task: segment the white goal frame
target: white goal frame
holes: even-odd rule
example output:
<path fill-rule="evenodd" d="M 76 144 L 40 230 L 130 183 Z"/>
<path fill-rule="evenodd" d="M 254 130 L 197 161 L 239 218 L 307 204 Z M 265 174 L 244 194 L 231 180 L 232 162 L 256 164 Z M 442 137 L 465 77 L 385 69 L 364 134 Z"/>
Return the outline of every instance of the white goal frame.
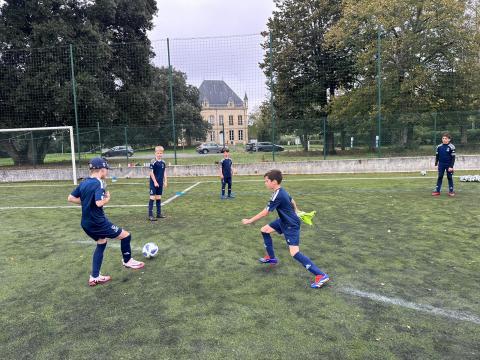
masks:
<path fill-rule="evenodd" d="M 77 174 L 75 158 L 75 150 L 74 139 L 73 126 L 61 126 L 57 127 L 47 127 L 25 128 L 16 128 L 0 129 L 0 133 L 19 132 L 38 131 L 61 130 L 69 130 L 71 150 L 72 172 L 73 181 L 74 185 L 77 185 Z"/>

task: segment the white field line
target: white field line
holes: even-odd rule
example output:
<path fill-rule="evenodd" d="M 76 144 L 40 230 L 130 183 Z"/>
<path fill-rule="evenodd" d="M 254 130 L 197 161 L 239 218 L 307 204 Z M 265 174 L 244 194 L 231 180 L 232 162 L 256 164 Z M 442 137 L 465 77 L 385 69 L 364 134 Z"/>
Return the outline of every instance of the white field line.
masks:
<path fill-rule="evenodd" d="M 64 206 L 61 205 L 57 206 L 20 206 L 4 207 L 0 207 L 0 211 L 3 210 L 7 210 L 30 209 L 81 209 L 81 206 L 64 205 Z M 128 205 L 106 205 L 105 208 L 119 208 L 140 207 L 146 207 L 146 204 L 130 204 Z M 177 194 L 173 196 L 162 202 L 162 207 L 181 196 Z M 198 182 L 182 191 L 183 194 L 189 191 L 200 184 L 202 182 Z"/>
<path fill-rule="evenodd" d="M 343 287 L 338 290 L 345 294 L 352 295 L 358 297 L 364 298 L 381 303 L 394 305 L 429 314 L 449 318 L 455 320 L 470 322 L 475 324 L 480 325 L 480 317 L 469 313 L 453 310 L 443 309 L 428 305 L 411 302 L 398 298 L 391 298 L 379 294 L 363 291 L 349 287 Z"/>
<path fill-rule="evenodd" d="M 365 180 L 405 180 L 428 179 L 437 179 L 437 176 L 407 176 L 385 177 L 337 177 L 315 178 L 293 179 L 288 179 L 289 176 L 299 176 L 297 175 L 286 175 L 285 182 L 299 182 L 330 181 L 342 181 Z M 32 184 L 30 185 L 0 185 L 0 189 L 5 188 L 51 187 L 71 187 L 71 184 Z M 109 186 L 130 185 L 138 185 L 147 186 L 148 182 L 132 182 L 128 183 L 118 183 L 108 184 Z M 251 179 L 235 180 L 235 183 L 264 182 L 260 175 L 258 179 Z M 221 180 L 205 180 L 200 183 L 216 183 Z M 189 182 L 176 182 L 176 184 L 185 184 Z M 236 175 L 239 176 L 252 176 L 250 175 Z"/>

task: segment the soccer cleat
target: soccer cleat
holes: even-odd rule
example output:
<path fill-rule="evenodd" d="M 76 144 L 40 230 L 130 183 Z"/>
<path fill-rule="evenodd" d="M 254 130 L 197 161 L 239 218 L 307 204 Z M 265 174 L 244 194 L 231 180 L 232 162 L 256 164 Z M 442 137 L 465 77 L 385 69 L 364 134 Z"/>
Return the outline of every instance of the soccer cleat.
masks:
<path fill-rule="evenodd" d="M 441 193 L 436 191 L 434 191 L 433 193 L 432 191 L 432 196 L 440 196 Z"/>
<path fill-rule="evenodd" d="M 157 221 L 157 219 L 155 217 L 151 216 L 149 216 L 149 221 Z"/>
<path fill-rule="evenodd" d="M 228 196 L 229 199 L 234 199 L 235 197 L 235 195 L 233 194 L 231 194 L 229 195 Z"/>
<path fill-rule="evenodd" d="M 157 219 L 161 219 L 166 218 L 166 216 L 162 214 L 157 214 L 156 218 L 157 216 Z"/>
<path fill-rule="evenodd" d="M 313 283 L 311 283 L 311 288 L 320 288 L 330 281 L 330 279 L 328 275 L 326 274 L 322 275 L 316 275 L 315 279 Z"/>
<path fill-rule="evenodd" d="M 127 268 L 134 269 L 140 269 L 144 267 L 144 263 L 142 262 L 137 261 L 132 258 L 130 258 L 130 260 L 126 263 L 122 261 L 123 266 Z"/>
<path fill-rule="evenodd" d="M 111 280 L 111 276 L 109 276 L 99 275 L 99 276 L 95 278 L 90 275 L 88 285 L 92 287 L 98 285 L 104 284 L 110 281 Z"/>
<path fill-rule="evenodd" d="M 220 199 L 221 197 L 221 200 L 224 200 L 228 198 L 224 195 L 221 195 Z"/>
<path fill-rule="evenodd" d="M 455 192 L 451 191 L 453 192 L 449 192 L 448 195 L 448 196 L 453 197 L 456 195 Z"/>
<path fill-rule="evenodd" d="M 261 258 L 258 260 L 260 263 L 267 264 L 276 264 L 278 263 L 278 259 L 276 258 L 270 258 L 270 256 L 268 255 L 264 256 L 266 257 Z"/>

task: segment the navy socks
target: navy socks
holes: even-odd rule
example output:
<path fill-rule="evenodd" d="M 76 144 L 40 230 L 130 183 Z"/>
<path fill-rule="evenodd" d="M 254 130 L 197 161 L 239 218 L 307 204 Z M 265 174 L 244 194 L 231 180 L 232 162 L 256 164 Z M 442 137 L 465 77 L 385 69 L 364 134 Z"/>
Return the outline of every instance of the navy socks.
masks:
<path fill-rule="evenodd" d="M 298 261 L 309 271 L 315 275 L 324 275 L 325 273 L 320 270 L 308 257 L 304 255 L 300 252 L 297 252 L 293 257 Z"/>
<path fill-rule="evenodd" d="M 94 278 L 98 277 L 100 273 L 100 269 L 103 261 L 103 257 L 104 253 L 107 243 L 103 243 L 105 244 L 97 244 L 97 245 L 93 254 L 92 269 L 92 274 L 91 274 Z"/>
<path fill-rule="evenodd" d="M 123 258 L 124 263 L 127 263 L 131 258 L 131 248 L 130 243 L 131 239 L 131 235 L 129 235 L 121 240 L 121 250 Z"/>
<path fill-rule="evenodd" d="M 153 210 L 154 200 L 150 199 L 149 201 L 148 208 L 148 212 L 149 216 L 153 216 Z"/>
<path fill-rule="evenodd" d="M 156 200 L 157 216 L 161 215 L 161 200 Z"/>
<path fill-rule="evenodd" d="M 264 245 L 268 255 L 269 255 L 270 258 L 275 258 L 275 255 L 273 247 L 273 243 L 271 235 L 268 233 L 266 233 L 262 232 L 262 236 L 264 240 Z"/>

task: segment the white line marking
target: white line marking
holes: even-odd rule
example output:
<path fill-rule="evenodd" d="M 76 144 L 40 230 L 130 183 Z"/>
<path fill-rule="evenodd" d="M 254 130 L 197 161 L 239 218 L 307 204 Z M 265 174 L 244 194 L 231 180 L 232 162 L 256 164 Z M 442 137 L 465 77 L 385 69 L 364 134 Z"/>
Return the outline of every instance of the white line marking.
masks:
<path fill-rule="evenodd" d="M 365 180 L 404 180 L 427 179 L 437 179 L 433 176 L 405 176 L 383 177 L 335 177 L 315 178 L 293 179 L 287 179 L 291 176 L 302 176 L 298 174 L 286 174 L 284 181 L 287 182 L 324 181 L 342 181 Z M 17 188 L 40 187 L 71 187 L 71 184 L 34 184 L 30 185 L 0 185 L 0 189 L 5 188 Z M 108 183 L 108 186 L 127 185 L 137 185 L 148 186 L 147 182 L 143 183 L 135 182 L 130 183 Z M 235 183 L 262 182 L 265 180 L 261 179 L 253 179 L 235 180 Z M 200 183 L 215 183 L 220 182 L 220 180 L 205 180 Z M 174 182 L 177 184 L 184 184 L 189 182 Z M 236 175 L 239 176 L 254 176 L 252 175 Z M 261 178 L 261 175 L 257 176 Z"/>
<path fill-rule="evenodd" d="M 64 205 L 64 206 L 61 205 L 57 206 L 26 206 L 4 207 L 0 207 L 0 210 L 8 210 L 31 209 L 81 209 L 81 206 Z M 203 182 L 198 182 L 182 191 L 182 195 L 175 195 L 162 202 L 162 207 L 181 196 L 185 193 L 191 190 Z M 105 208 L 119 208 L 140 207 L 147 207 L 147 204 L 130 204 L 128 205 L 106 205 Z"/>
<path fill-rule="evenodd" d="M 406 308 L 421 312 L 444 317 L 456 320 L 465 321 L 480 325 L 480 317 L 469 313 L 453 310 L 439 308 L 429 305 L 413 303 L 399 298 L 392 298 L 377 294 L 363 291 L 349 287 L 343 287 L 338 290 L 346 294 L 368 299 L 378 302 L 395 305 Z"/>
<path fill-rule="evenodd" d="M 181 196 L 185 193 L 189 191 L 195 187 L 201 184 L 203 182 L 198 182 L 196 183 L 182 191 L 182 195 L 177 195 L 177 194 L 171 197 L 163 202 L 162 201 L 162 206 L 164 206 L 166 205 L 177 198 Z"/>

